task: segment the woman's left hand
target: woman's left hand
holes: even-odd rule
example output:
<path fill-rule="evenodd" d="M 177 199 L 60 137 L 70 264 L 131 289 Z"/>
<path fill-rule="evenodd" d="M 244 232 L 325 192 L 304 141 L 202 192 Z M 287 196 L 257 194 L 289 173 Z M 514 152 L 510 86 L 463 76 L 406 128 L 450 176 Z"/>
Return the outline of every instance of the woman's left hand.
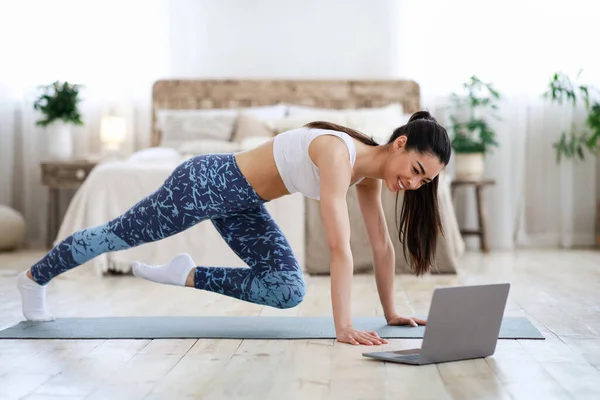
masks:
<path fill-rule="evenodd" d="M 424 320 L 417 318 L 406 318 L 399 315 L 394 315 L 387 319 L 388 325 L 409 325 L 415 327 L 419 325 L 426 325 L 426 320 Z"/>

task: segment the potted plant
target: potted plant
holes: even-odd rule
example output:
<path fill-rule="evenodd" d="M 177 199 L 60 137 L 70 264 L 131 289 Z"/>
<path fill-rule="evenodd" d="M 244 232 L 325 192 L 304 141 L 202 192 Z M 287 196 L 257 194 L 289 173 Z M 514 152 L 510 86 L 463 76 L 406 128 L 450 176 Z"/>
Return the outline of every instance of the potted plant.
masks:
<path fill-rule="evenodd" d="M 566 74 L 562 72 L 557 72 L 553 76 L 549 83 L 547 91 L 543 93 L 543 97 L 549 99 L 551 103 L 555 103 L 562 106 L 565 103 L 570 104 L 574 110 L 583 105 L 585 112 L 585 120 L 582 127 L 575 117 L 572 119 L 569 132 L 563 131 L 559 140 L 552 144 L 556 151 L 556 159 L 559 164 L 563 158 L 577 160 L 585 160 L 585 149 L 594 156 L 598 150 L 598 141 L 600 138 L 600 102 L 597 100 L 594 101 L 592 97 L 597 91 L 594 87 L 581 84 L 577 84 Z M 581 73 L 581 70 L 576 77 L 578 78 Z"/>
<path fill-rule="evenodd" d="M 498 146 L 496 139 L 496 132 L 487 121 L 487 117 L 499 118 L 492 113 L 498 108 L 496 103 L 500 98 L 499 92 L 489 83 L 482 82 L 477 76 L 471 76 L 467 82 L 463 83 L 464 94 L 451 93 L 451 106 L 452 112 L 450 116 L 452 137 L 452 147 L 455 153 L 455 176 L 460 179 L 480 179 L 484 172 L 484 158 L 486 153 L 490 151 L 491 147 Z"/>
<path fill-rule="evenodd" d="M 34 103 L 34 109 L 42 112 L 43 118 L 36 121 L 36 125 L 48 128 L 50 138 L 48 142 L 48 150 L 51 156 L 60 159 L 66 159 L 71 157 L 73 151 L 71 131 L 71 125 L 83 125 L 82 119 L 78 109 L 80 85 L 75 84 L 71 84 L 67 82 L 62 83 L 57 81 L 53 83 L 39 88 L 45 90 L 37 99 Z"/>

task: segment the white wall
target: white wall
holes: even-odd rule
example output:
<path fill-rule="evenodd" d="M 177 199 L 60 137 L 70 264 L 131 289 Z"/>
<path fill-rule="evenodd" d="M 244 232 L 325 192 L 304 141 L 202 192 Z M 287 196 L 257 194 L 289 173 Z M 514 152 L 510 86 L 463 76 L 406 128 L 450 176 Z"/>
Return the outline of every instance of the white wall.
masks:
<path fill-rule="evenodd" d="M 285 78 L 392 78 L 396 57 L 392 34 L 393 0 L 175 0 L 171 0 L 171 74 L 178 77 Z"/>

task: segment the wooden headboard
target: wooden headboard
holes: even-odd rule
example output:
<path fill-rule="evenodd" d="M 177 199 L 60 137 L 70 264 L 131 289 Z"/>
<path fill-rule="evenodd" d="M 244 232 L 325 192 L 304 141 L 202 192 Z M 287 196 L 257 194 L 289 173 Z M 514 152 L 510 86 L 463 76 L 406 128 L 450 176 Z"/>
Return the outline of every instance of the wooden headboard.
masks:
<path fill-rule="evenodd" d="M 191 109 L 236 108 L 269 105 L 283 103 L 333 109 L 381 107 L 393 103 L 402 103 L 405 113 L 414 113 L 420 109 L 420 89 L 416 82 L 409 80 L 266 80 L 262 79 L 224 80 L 208 79 L 204 80 L 180 79 L 160 80 L 153 85 L 152 100 L 152 131 L 151 146 L 157 146 L 160 142 L 160 133 L 156 125 L 156 111 L 162 109 Z"/>

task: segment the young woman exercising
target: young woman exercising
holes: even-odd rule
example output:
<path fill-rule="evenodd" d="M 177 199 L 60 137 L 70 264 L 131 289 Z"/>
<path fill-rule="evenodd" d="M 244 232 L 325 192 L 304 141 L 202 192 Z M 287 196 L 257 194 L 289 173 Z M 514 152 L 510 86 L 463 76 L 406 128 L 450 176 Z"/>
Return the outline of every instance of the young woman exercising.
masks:
<path fill-rule="evenodd" d="M 246 301 L 278 308 L 296 307 L 306 295 L 303 274 L 286 238 L 265 207 L 265 203 L 291 193 L 299 192 L 308 197 L 319 200 L 330 253 L 330 265 L 332 304 L 337 340 L 344 343 L 369 345 L 387 343 L 373 332 L 353 329 L 350 309 L 353 262 L 350 245 L 350 229 L 346 197 L 349 187 L 355 184 L 360 207 L 373 251 L 376 284 L 386 320 L 389 325 L 426 324 L 424 320 L 402 317 L 394 310 L 394 284 L 395 257 L 381 203 L 382 182 L 391 192 L 405 191 L 400 218 L 400 238 L 410 257 L 410 265 L 416 276 L 427 272 L 435 256 L 436 238 L 441 229 L 437 200 L 438 174 L 448 164 L 451 154 L 450 141 L 446 132 L 426 110 L 412 115 L 408 123 L 394 130 L 387 144 L 381 145 L 359 132 L 326 122 L 312 122 L 301 128 L 281 133 L 270 141 L 254 149 L 233 154 L 198 155 L 181 163 L 157 190 L 118 217 L 105 224 L 80 230 L 60 242 L 37 263 L 18 277 L 24 316 L 29 320 L 50 321 L 55 318 L 47 311 L 45 301 L 46 286 L 51 279 L 105 252 L 122 250 L 163 239 L 187 229 L 204 220 L 210 220 L 231 248 L 250 268 L 196 266 L 188 254 L 177 255 L 169 264 L 158 266 L 133 263 L 133 275 L 155 282 L 206 290 Z"/>

